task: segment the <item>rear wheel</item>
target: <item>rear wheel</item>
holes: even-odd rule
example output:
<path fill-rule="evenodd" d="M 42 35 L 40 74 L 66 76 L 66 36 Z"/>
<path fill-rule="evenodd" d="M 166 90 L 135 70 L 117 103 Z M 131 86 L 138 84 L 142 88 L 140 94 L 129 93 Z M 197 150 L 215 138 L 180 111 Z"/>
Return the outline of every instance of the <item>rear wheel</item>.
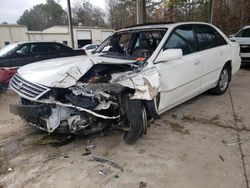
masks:
<path fill-rule="evenodd" d="M 229 66 L 227 65 L 225 65 L 222 70 L 217 84 L 215 88 L 211 89 L 211 91 L 212 93 L 217 95 L 221 95 L 225 93 L 228 87 L 230 80 L 231 74 L 231 70 Z"/>
<path fill-rule="evenodd" d="M 139 139 L 142 134 L 146 134 L 148 122 L 147 121 L 147 116 L 146 111 L 142 103 L 142 101 L 138 100 L 130 100 L 128 96 L 125 96 L 124 101 L 124 105 L 126 113 L 127 119 L 127 125 L 128 123 L 130 127 L 129 131 L 126 131 L 124 135 L 124 139 L 125 143 L 129 144 L 133 144 Z"/>

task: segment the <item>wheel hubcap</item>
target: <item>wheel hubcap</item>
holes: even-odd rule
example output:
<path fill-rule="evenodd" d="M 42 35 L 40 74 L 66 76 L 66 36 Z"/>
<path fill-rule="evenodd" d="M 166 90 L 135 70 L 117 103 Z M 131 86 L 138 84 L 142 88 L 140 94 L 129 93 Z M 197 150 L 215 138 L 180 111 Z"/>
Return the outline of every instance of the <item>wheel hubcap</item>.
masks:
<path fill-rule="evenodd" d="M 225 69 L 224 69 L 221 74 L 220 79 L 219 85 L 221 90 L 223 91 L 224 90 L 227 88 L 229 78 L 228 71 Z"/>

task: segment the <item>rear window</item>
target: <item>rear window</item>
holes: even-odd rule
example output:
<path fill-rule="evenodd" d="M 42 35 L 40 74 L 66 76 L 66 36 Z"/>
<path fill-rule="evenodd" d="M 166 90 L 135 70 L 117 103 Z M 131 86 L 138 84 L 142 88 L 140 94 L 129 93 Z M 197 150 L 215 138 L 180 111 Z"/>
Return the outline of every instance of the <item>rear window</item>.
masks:
<path fill-rule="evenodd" d="M 192 26 L 188 26 L 182 26 L 177 28 L 171 35 L 165 44 L 163 48 L 164 50 L 169 49 L 182 49 L 184 55 L 190 54 L 197 51 L 196 43 L 194 35 Z"/>

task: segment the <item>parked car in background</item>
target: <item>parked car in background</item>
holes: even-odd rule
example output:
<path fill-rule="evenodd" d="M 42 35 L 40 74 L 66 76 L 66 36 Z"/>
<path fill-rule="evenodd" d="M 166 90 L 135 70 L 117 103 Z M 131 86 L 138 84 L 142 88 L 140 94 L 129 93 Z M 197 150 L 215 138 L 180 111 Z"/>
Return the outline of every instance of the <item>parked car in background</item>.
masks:
<path fill-rule="evenodd" d="M 116 32 L 103 42 L 90 57 L 82 56 L 50 60 L 22 67 L 11 80 L 10 87 L 22 97 L 19 104 L 10 105 L 11 112 L 20 116 L 30 123 L 38 128 L 48 132 L 61 131 L 73 133 L 90 134 L 101 130 L 109 126 L 125 131 L 124 141 L 129 144 L 135 143 L 142 134 L 146 134 L 148 126 L 148 119 L 157 118 L 166 111 L 208 90 L 218 95 L 225 93 L 233 75 L 239 70 L 241 62 L 239 54 L 240 50 L 239 44 L 230 41 L 219 29 L 212 25 L 204 23 L 187 22 L 189 23 L 161 24 L 137 25 Z"/>
<path fill-rule="evenodd" d="M 87 56 L 88 54 L 88 56 L 92 54 L 91 53 L 101 44 L 99 43 L 95 43 L 91 44 L 88 44 L 82 47 L 83 51 L 84 49 Z"/>
<path fill-rule="evenodd" d="M 17 68 L 35 62 L 43 60 L 64 57 L 81 55 L 85 55 L 85 52 L 83 50 L 79 49 L 76 50 L 69 47 L 60 43 L 54 42 L 19 42 L 21 43 L 16 43 L 8 45 L 0 50 L 0 85 L 2 89 L 6 88 L 8 82 Z"/>
<path fill-rule="evenodd" d="M 17 69 L 15 68 L 0 68 L 0 93 L 2 93 L 6 91 L 8 87 L 8 84 L 13 75 L 17 72 Z"/>
<path fill-rule="evenodd" d="M 231 38 L 232 41 L 237 42 L 240 44 L 240 52 L 241 50 L 240 55 L 243 63 L 244 62 L 249 62 L 250 64 L 250 26 L 247 26 L 242 29 L 235 35 Z"/>

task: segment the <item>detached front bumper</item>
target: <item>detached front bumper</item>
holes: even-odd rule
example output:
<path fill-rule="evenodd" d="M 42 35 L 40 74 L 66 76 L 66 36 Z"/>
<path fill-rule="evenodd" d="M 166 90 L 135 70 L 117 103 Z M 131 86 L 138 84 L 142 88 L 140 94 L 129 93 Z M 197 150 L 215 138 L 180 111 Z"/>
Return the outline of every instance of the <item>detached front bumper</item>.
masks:
<path fill-rule="evenodd" d="M 18 115 L 25 119 L 30 125 L 35 126 L 35 127 L 47 132 L 53 132 L 49 130 L 51 130 L 51 126 L 49 124 L 48 120 L 52 113 L 52 111 L 49 105 L 44 104 L 38 105 L 27 105 L 17 104 L 15 105 L 10 105 L 10 112 L 16 115 Z"/>
<path fill-rule="evenodd" d="M 18 115 L 24 117 L 42 118 L 48 118 L 51 114 L 52 113 L 51 109 L 48 105 L 44 104 L 38 105 L 27 105 L 17 104 L 15 105 L 10 105 L 10 112 L 16 115 Z"/>

